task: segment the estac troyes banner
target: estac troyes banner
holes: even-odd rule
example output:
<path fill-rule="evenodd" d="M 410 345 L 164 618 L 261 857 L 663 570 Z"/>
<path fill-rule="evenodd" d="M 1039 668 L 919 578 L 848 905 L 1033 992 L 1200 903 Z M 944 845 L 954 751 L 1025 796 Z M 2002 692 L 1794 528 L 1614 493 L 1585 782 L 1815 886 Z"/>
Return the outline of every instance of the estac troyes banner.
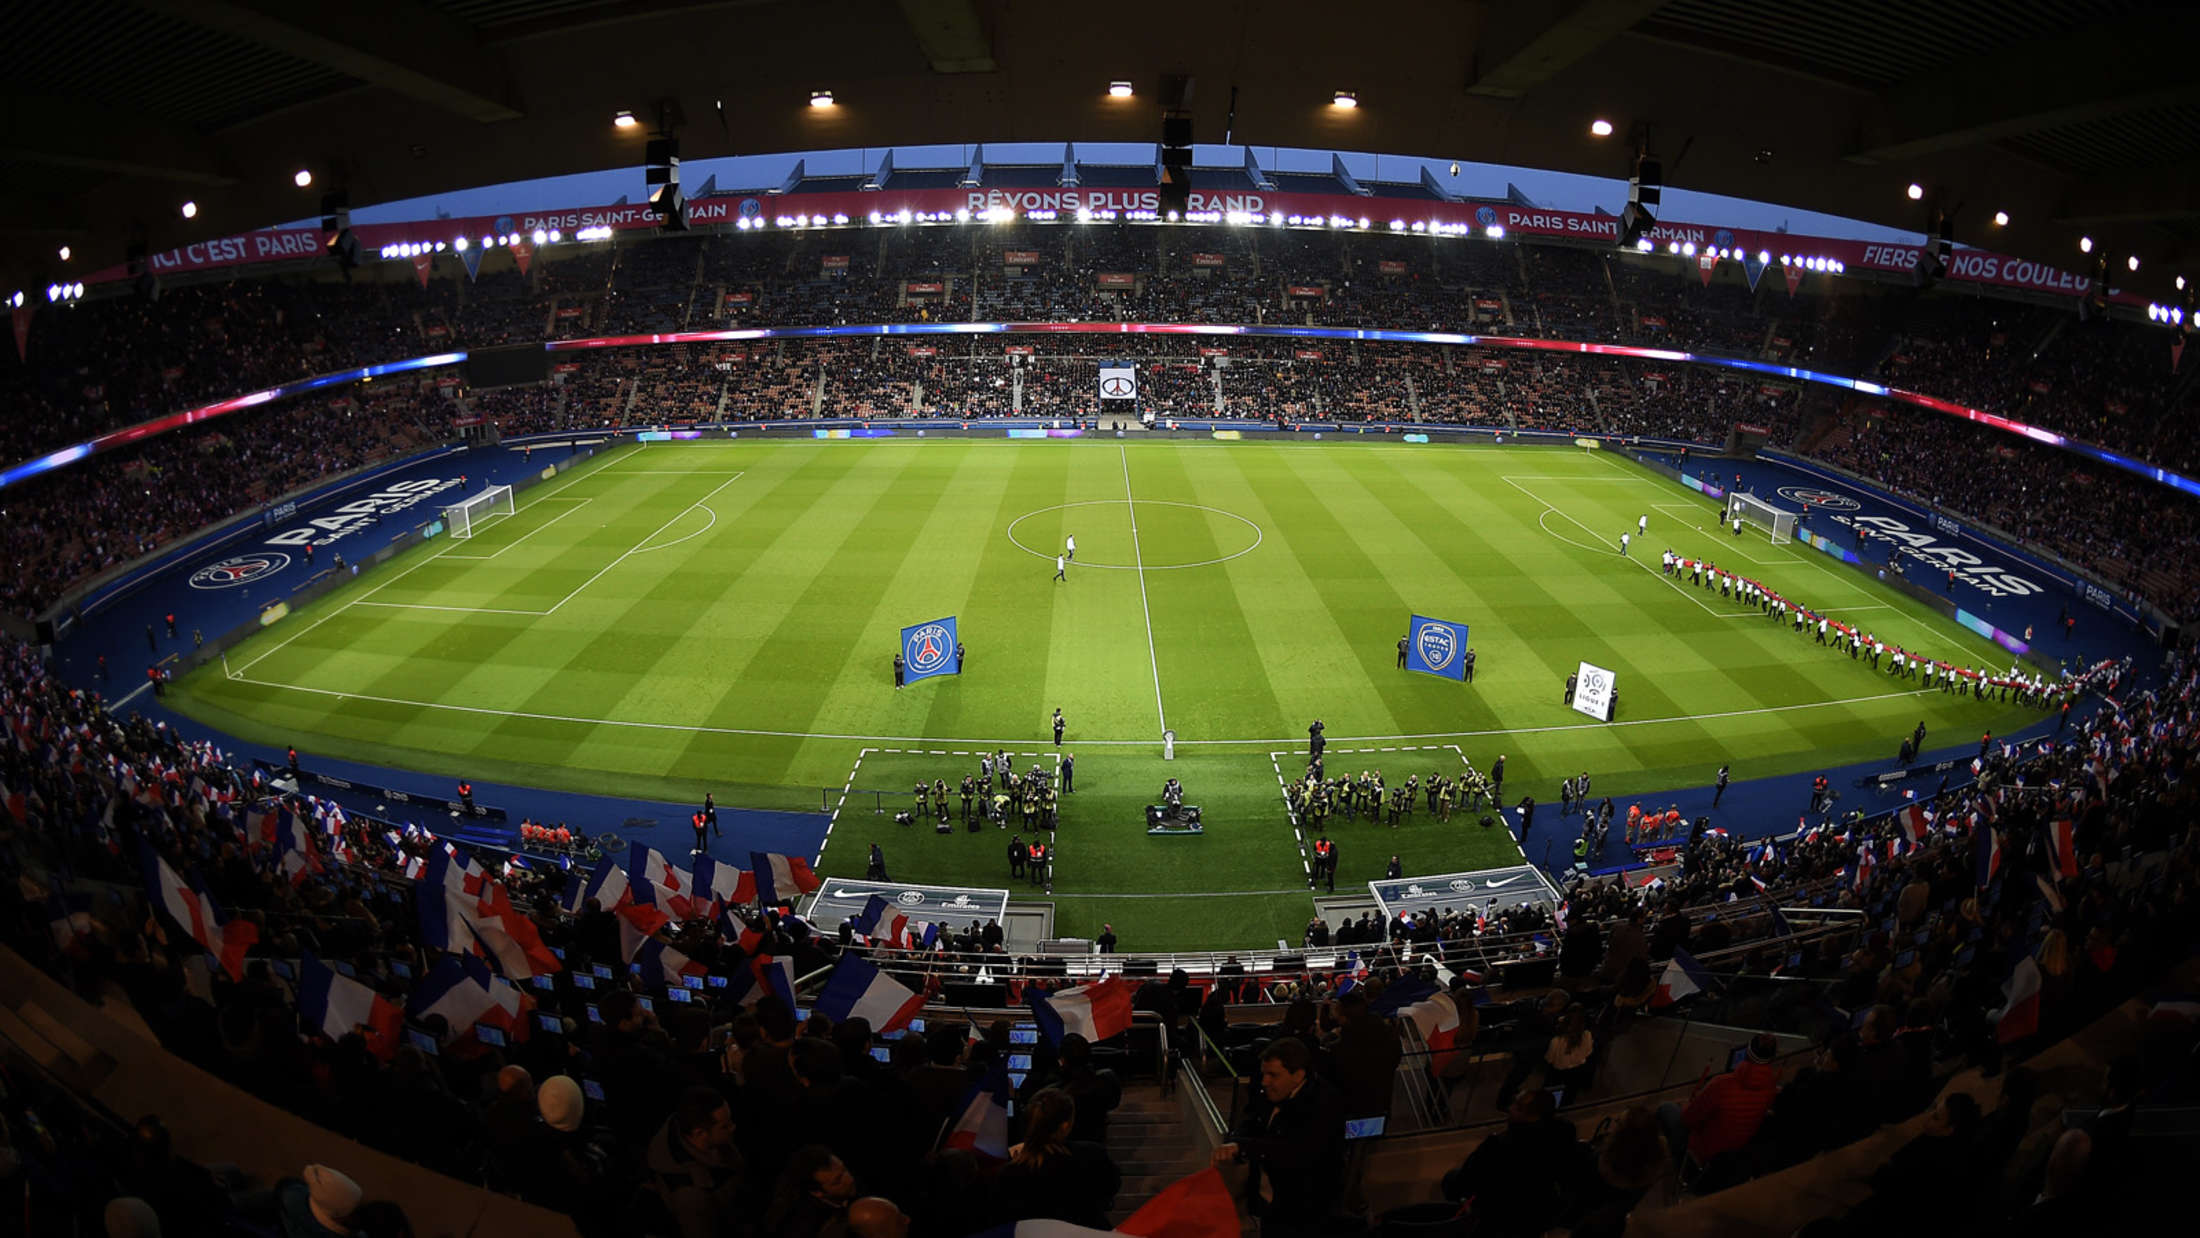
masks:
<path fill-rule="evenodd" d="M 1159 212 L 1158 189 L 889 189 L 881 191 L 719 195 L 689 202 L 689 222 L 696 227 L 744 222 L 763 228 L 834 223 L 896 222 L 902 214 L 951 218 L 958 209 L 977 219 L 991 209 L 1050 212 L 1065 220 L 1079 210 Z M 1269 219 L 1366 220 L 1371 230 L 1467 229 L 1477 232 L 1499 227 L 1507 237 L 1555 237 L 1618 244 L 1619 224 L 1616 216 L 1485 202 L 1436 202 L 1340 194 L 1194 191 L 1189 206 L 1193 212 L 1239 213 Z M 362 251 L 373 252 L 390 245 L 446 243 L 465 235 L 471 244 L 555 229 L 567 238 L 585 227 L 635 231 L 659 226 L 645 203 L 354 226 Z M 1737 254 L 1823 258 L 1855 269 L 1908 274 L 1920 258 L 1920 245 L 1827 238 L 1682 222 L 1656 224 L 1648 236 L 1659 253 L 1676 244 Z M 148 260 L 153 274 L 311 257 L 323 252 L 323 235 L 313 226 L 268 229 L 197 243 L 153 255 Z M 1951 260 L 1950 279 L 2024 290 L 2079 296 L 2087 290 L 2088 277 L 2041 263 L 1974 249 L 1957 249 Z M 116 265 L 86 277 L 91 284 L 127 278 L 126 268 Z M 423 256 L 450 260 L 456 273 L 461 255 L 449 249 Z M 2137 305 L 2143 298 L 2115 293 L 2114 299 Z"/>

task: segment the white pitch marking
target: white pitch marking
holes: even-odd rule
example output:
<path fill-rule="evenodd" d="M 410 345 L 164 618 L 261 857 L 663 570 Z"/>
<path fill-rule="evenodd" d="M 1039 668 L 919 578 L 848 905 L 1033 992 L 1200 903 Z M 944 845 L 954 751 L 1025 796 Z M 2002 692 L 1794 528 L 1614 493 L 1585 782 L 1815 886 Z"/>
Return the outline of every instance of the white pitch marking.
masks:
<path fill-rule="evenodd" d="M 1132 493 L 1127 458 L 1127 447 L 1118 445 L 1126 491 L 1126 504 L 1129 512 L 1133 538 L 1134 553 L 1149 651 L 1149 660 L 1152 671 L 1160 729 L 1167 731 L 1166 717 L 1158 671 L 1158 661 L 1152 629 L 1151 618 L 1136 519 L 1136 503 Z"/>

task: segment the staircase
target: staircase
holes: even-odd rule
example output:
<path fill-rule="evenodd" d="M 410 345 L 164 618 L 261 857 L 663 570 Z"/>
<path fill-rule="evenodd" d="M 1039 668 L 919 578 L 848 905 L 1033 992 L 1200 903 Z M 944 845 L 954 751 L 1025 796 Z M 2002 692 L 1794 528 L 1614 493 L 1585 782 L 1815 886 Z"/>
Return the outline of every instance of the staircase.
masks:
<path fill-rule="evenodd" d="M 1169 1185 L 1209 1164 L 1211 1145 L 1189 1126 L 1176 1097 L 1163 1095 L 1158 1084 L 1125 1085 L 1120 1103 L 1111 1115 L 1104 1146 L 1122 1173 L 1122 1184 L 1109 1218 L 1112 1223 L 1120 1222 Z M 1182 1086 L 1200 1086 L 1198 1079 L 1186 1079 Z"/>

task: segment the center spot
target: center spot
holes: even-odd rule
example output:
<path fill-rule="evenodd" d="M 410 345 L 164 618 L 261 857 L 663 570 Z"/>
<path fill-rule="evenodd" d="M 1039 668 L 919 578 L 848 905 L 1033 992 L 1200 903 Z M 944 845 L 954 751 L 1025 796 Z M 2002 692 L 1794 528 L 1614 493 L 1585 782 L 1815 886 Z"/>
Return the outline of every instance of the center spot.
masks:
<path fill-rule="evenodd" d="M 1066 548 L 1067 538 L 1074 537 L 1078 545 L 1072 567 L 1108 570 L 1171 570 L 1216 565 L 1245 555 L 1260 546 L 1264 536 L 1261 526 L 1235 513 L 1194 503 L 1141 498 L 1131 502 L 1121 499 L 1091 500 L 1036 509 L 1014 518 L 1005 530 L 1010 541 L 1026 553 L 1050 562 Z"/>

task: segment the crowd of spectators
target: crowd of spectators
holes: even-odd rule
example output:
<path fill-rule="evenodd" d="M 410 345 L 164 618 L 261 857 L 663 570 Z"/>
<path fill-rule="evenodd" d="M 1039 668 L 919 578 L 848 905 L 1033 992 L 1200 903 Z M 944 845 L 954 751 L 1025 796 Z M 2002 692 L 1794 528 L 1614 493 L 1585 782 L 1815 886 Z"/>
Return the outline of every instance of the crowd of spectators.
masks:
<path fill-rule="evenodd" d="M 0 453 L 19 458 L 171 410 L 289 379 L 442 349 L 601 333 L 981 317 L 1307 323 L 1457 329 L 1642 343 L 1814 364 L 1973 403 L 2173 465 L 2190 465 L 2194 449 L 2160 332 L 1944 289 L 1927 294 L 1813 280 L 1790 296 L 1775 273 L 1751 288 L 1729 262 L 1708 285 L 1656 258 L 1553 247 L 1429 243 L 1419 238 L 1241 229 L 1061 228 L 1024 224 L 1001 228 L 678 236 L 618 245 L 553 246 L 537 251 L 525 275 L 500 252 L 473 278 L 310 280 L 291 275 L 169 286 L 159 299 L 100 298 L 35 315 L 26 365 L 0 367 L 0 396 L 19 412 L 0 427 Z M 1772 444 L 1811 453 L 2105 573 L 2118 585 L 2182 618 L 2200 612 L 2200 569 L 2178 552 L 2200 528 L 2191 500 L 2104 467 L 2080 467 L 2014 437 L 1901 405 L 1858 399 L 1842 410 L 1784 383 L 1678 364 L 1586 356 L 1325 342 L 1320 348 L 1236 341 L 1218 391 L 1223 415 L 1261 419 L 1419 420 L 1722 442 L 1736 420 L 1770 426 Z M 505 432 L 831 414 L 1090 417 L 1095 363 L 1105 357 L 1144 359 L 1143 404 L 1161 418 L 1213 414 L 1218 390 L 1189 340 L 1134 336 L 1041 340 L 1017 400 L 1000 339 L 945 340 L 929 358 L 871 340 L 605 350 L 561 360 L 555 396 L 492 395 L 481 404 Z M 3 602 L 23 614 L 71 583 L 271 490 L 434 432 L 435 416 L 375 431 L 340 417 L 328 443 L 302 444 L 331 420 L 311 412 L 234 422 L 191 440 L 232 454 L 249 491 L 216 485 L 145 518 L 141 474 L 172 478 L 178 446 L 158 442 L 10 502 L 4 536 L 18 575 Z M 353 408 L 409 414 L 403 403 L 363 397 Z M 1099 288 L 1099 275 L 1130 274 L 1131 289 Z"/>

